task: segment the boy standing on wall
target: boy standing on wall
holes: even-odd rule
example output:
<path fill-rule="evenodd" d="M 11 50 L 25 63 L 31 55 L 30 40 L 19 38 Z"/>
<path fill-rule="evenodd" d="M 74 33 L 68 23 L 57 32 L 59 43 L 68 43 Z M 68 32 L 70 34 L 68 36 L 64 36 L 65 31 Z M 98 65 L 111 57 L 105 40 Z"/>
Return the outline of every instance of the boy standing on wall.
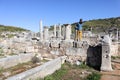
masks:
<path fill-rule="evenodd" d="M 76 32 L 76 39 L 77 41 L 81 41 L 82 39 L 82 22 L 83 24 L 82 19 L 80 19 L 80 20 L 77 24 L 75 28 Z"/>

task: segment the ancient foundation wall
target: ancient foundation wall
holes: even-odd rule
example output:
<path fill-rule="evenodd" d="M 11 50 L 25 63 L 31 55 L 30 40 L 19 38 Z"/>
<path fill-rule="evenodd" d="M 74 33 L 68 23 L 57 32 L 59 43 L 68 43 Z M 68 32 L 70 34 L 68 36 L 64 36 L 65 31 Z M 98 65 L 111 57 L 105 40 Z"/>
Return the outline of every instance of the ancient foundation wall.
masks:
<path fill-rule="evenodd" d="M 25 54 L 24 53 L 20 54 L 11 56 L 6 56 L 8 57 L 2 58 L 0 60 L 0 67 L 5 69 L 6 68 L 7 68 L 17 65 L 17 64 L 27 62 L 31 60 L 31 58 L 35 55 L 32 53 L 27 53 Z"/>
<path fill-rule="evenodd" d="M 63 64 L 66 58 L 66 56 L 61 56 L 63 57 L 60 57 L 45 63 L 42 65 L 34 68 L 26 71 L 22 73 L 18 74 L 8 78 L 8 79 L 5 80 L 31 80 L 29 79 L 34 80 L 38 78 L 43 78 L 48 75 L 53 73 L 57 70 L 61 68 L 61 64 Z"/>
<path fill-rule="evenodd" d="M 119 51 L 117 50 L 119 50 L 119 46 L 118 42 L 114 42 L 113 44 L 112 42 L 111 49 L 111 55 L 114 56 L 118 56 L 119 55 Z"/>
<path fill-rule="evenodd" d="M 86 50 L 82 48 L 69 48 L 67 49 L 66 50 L 66 55 L 81 56 L 87 56 L 87 50 Z"/>
<path fill-rule="evenodd" d="M 118 54 L 120 57 L 120 42 L 118 45 Z"/>

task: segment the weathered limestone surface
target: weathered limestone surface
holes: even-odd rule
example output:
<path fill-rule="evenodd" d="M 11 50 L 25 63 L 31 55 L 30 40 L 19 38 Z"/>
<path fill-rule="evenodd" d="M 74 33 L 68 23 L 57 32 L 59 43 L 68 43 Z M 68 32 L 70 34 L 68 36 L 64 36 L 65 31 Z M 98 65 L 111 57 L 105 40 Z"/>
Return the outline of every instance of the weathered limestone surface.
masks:
<path fill-rule="evenodd" d="M 56 25 L 54 25 L 54 37 L 56 37 Z"/>
<path fill-rule="evenodd" d="M 66 31 L 65 36 L 65 40 L 70 40 L 71 38 L 71 25 L 67 25 L 69 26 L 66 26 L 65 33 Z"/>
<path fill-rule="evenodd" d="M 48 27 L 44 27 L 44 35 L 43 33 L 44 37 L 44 41 L 48 40 L 49 35 L 48 34 Z"/>
<path fill-rule="evenodd" d="M 118 48 L 119 48 L 118 42 L 113 42 L 111 45 L 111 55 L 114 56 L 118 56 L 119 54 Z"/>
<path fill-rule="evenodd" d="M 60 46 L 60 42 L 56 40 L 55 40 L 51 42 L 50 46 L 53 48 L 59 48 Z"/>
<path fill-rule="evenodd" d="M 43 30 L 42 21 L 40 21 L 40 39 L 42 42 L 43 38 Z"/>
<path fill-rule="evenodd" d="M 58 37 L 62 38 L 61 37 L 61 25 L 59 23 L 59 28 Z"/>
<path fill-rule="evenodd" d="M 90 31 L 84 31 L 83 33 L 83 37 L 91 37 L 92 36 L 92 32 Z"/>
<path fill-rule="evenodd" d="M 57 50 L 51 50 L 50 53 L 55 55 L 59 55 L 61 53 Z"/>
<path fill-rule="evenodd" d="M 67 48 L 66 51 L 66 55 L 81 56 L 83 56 L 87 57 L 87 52 L 86 51 L 88 50 L 81 48 Z"/>
<path fill-rule="evenodd" d="M 118 54 L 120 57 L 120 42 L 118 45 Z"/>
<path fill-rule="evenodd" d="M 26 41 L 26 39 L 22 39 L 24 40 L 22 42 L 19 37 L 18 39 L 16 38 L 13 38 L 9 39 L 1 40 L 1 44 L 0 47 L 2 51 L 2 53 L 6 54 L 4 55 L 13 54 L 17 54 L 26 52 L 27 53 L 34 53 L 35 52 L 35 48 L 34 48 L 36 44 L 36 42 L 32 41 Z"/>
<path fill-rule="evenodd" d="M 34 80 L 38 78 L 43 78 L 48 75 L 53 73 L 57 70 L 61 68 L 61 64 L 63 64 L 66 58 L 66 56 L 63 56 L 58 58 L 45 63 L 45 64 L 42 65 L 34 68 L 26 71 L 22 73 L 15 75 L 6 79 L 7 80 L 30 80 L 30 79 Z"/>
<path fill-rule="evenodd" d="M 61 40 L 60 46 L 63 48 L 68 48 L 73 47 L 73 40 L 66 40 L 68 41 L 64 40 L 62 42 Z"/>
<path fill-rule="evenodd" d="M 21 54 L 5 57 L 7 58 L 1 58 L 0 61 L 0 67 L 4 68 L 8 68 L 16 65 L 20 63 L 22 63 L 30 61 L 31 59 L 34 55 L 33 53 L 29 53 L 25 54 Z"/>
<path fill-rule="evenodd" d="M 65 27 L 64 25 L 62 28 L 61 26 L 61 35 L 62 39 L 65 39 L 65 30 L 66 32 Z"/>
<path fill-rule="evenodd" d="M 104 71 L 112 71 L 111 60 L 111 40 L 109 36 L 107 35 L 105 35 L 103 40 L 102 49 L 102 59 L 101 70 Z"/>
<path fill-rule="evenodd" d="M 34 53 L 35 51 L 34 46 L 28 46 L 29 47 L 26 47 L 25 51 L 28 53 L 32 53 L 30 52 Z"/>

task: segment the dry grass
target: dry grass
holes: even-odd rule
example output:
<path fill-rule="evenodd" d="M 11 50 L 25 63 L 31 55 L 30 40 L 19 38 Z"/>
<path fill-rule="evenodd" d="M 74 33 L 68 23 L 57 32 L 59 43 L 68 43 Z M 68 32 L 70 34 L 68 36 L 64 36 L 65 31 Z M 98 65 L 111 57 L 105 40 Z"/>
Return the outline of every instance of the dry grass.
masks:
<path fill-rule="evenodd" d="M 35 67 L 41 65 L 41 64 L 32 63 L 30 60 L 29 62 L 23 63 L 19 63 L 18 65 L 11 67 L 7 69 L 0 68 L 0 79 L 2 76 L 2 79 L 4 79 L 11 76 L 18 74 L 25 71 Z M 2 73 L 6 73 L 6 72 L 10 74 L 8 75 L 7 76 Z M 40 62 L 47 62 L 47 60 L 43 60 Z"/>

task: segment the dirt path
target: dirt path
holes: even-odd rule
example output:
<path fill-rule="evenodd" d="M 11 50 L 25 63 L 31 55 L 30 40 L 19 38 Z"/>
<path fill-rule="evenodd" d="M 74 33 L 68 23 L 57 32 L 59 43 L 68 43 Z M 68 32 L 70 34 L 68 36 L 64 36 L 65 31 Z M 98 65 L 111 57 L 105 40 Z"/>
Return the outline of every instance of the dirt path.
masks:
<path fill-rule="evenodd" d="M 101 78 L 101 80 L 120 80 L 120 76 L 107 75 L 103 75 Z"/>
<path fill-rule="evenodd" d="M 120 80 L 120 60 L 115 60 L 117 61 L 113 61 L 112 64 L 114 70 L 109 72 L 101 72 L 102 76 L 101 75 L 101 80 Z"/>

